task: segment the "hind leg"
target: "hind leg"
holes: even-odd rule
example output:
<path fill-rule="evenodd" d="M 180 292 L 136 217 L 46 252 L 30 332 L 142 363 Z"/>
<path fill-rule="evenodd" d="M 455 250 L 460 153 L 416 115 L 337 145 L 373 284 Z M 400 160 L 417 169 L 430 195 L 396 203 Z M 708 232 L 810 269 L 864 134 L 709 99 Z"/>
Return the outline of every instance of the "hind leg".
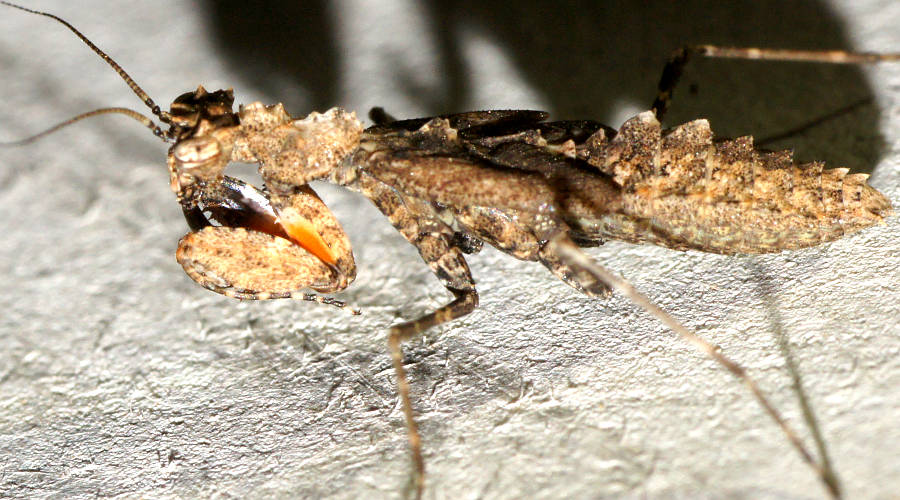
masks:
<path fill-rule="evenodd" d="M 821 461 L 817 461 L 815 457 L 805 446 L 796 432 L 791 428 L 753 378 L 737 363 L 728 357 L 718 348 L 690 330 L 644 295 L 636 290 L 629 282 L 606 269 L 585 253 L 565 233 L 559 232 L 546 242 L 542 252 L 553 256 L 580 275 L 586 274 L 623 296 L 656 318 L 686 341 L 727 370 L 746 386 L 763 409 L 779 427 L 785 436 L 804 461 L 819 475 L 821 480 L 835 497 L 839 497 L 840 488 L 834 475 L 829 466 L 826 454 L 820 449 Z M 807 420 L 811 428 L 816 428 L 815 421 Z"/>
<path fill-rule="evenodd" d="M 838 64 L 869 64 L 900 61 L 900 53 L 881 54 L 873 53 L 858 53 L 839 50 L 829 51 L 825 50 L 817 51 L 761 48 L 725 47 L 711 45 L 684 46 L 672 53 L 665 65 L 658 86 L 658 93 L 650 109 L 656 114 L 657 120 L 662 121 L 671 101 L 673 93 L 686 65 L 693 56 L 700 56 L 712 58 L 802 62 L 812 62 Z"/>

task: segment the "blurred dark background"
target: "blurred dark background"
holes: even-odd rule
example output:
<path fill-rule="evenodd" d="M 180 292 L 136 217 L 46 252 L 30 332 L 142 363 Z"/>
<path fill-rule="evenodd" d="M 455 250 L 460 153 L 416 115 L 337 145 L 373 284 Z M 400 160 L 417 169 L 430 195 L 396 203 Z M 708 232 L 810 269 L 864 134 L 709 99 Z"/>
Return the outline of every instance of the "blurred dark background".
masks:
<path fill-rule="evenodd" d="M 474 30 L 489 37 L 503 51 L 531 87 L 548 101 L 554 118 L 592 118 L 608 122 L 621 115 L 623 103 L 636 110 L 650 107 L 664 62 L 672 51 L 685 43 L 807 49 L 851 49 L 843 22 L 825 2 L 752 0 L 722 2 L 653 0 L 644 2 L 583 0 L 570 2 L 473 0 L 446 1 L 435 0 L 413 4 L 436 42 L 439 79 L 443 82 L 439 90 L 418 88 L 413 83 L 402 89 L 427 114 L 462 111 L 471 105 L 472 90 L 461 45 L 461 33 Z M 270 1 L 207 0 L 208 22 L 235 71 L 254 84 L 274 102 L 281 101 L 297 115 L 341 104 L 341 71 L 348 70 L 338 38 L 345 15 L 378 17 L 379 2 L 364 3 L 372 12 L 346 12 L 345 4 L 320 1 Z M 664 125 L 670 126 L 698 117 L 708 118 L 718 136 L 754 135 L 758 140 L 780 134 L 874 95 L 859 67 L 803 63 L 696 60 L 688 67 Z M 858 171 L 871 171 L 884 144 L 878 129 L 880 111 L 870 102 L 839 114 L 804 132 L 765 146 L 770 149 L 794 148 L 799 160 L 825 159 L 830 166 L 844 165 Z M 404 33 L 375 23 L 369 28 L 388 38 Z M 285 92 L 284 81 L 296 82 L 303 92 Z M 416 75 L 400 75 L 397 80 L 413 82 Z M 402 42 L 415 50 L 416 40 Z M 400 117 L 408 117 L 403 109 L 393 111 Z M 398 65 L 398 71 L 409 72 L 408 66 Z M 354 96 L 365 103 L 368 96 Z M 367 71 L 364 66 L 350 71 Z"/>

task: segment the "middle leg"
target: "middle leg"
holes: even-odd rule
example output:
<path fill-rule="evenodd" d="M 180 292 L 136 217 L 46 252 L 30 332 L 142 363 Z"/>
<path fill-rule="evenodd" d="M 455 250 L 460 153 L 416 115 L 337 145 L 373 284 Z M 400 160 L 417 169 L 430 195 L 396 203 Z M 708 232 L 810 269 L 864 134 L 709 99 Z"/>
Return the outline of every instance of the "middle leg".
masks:
<path fill-rule="evenodd" d="M 368 176 L 361 176 L 357 186 L 389 219 L 394 226 L 419 252 L 421 257 L 446 288 L 455 296 L 453 301 L 416 319 L 391 326 L 388 336 L 388 343 L 396 378 L 397 387 L 405 417 L 414 470 L 413 481 L 417 498 L 421 498 L 425 482 L 425 467 L 420 436 L 411 401 L 409 380 L 403 362 L 402 344 L 417 337 L 429 329 L 469 314 L 478 306 L 478 295 L 462 251 L 454 243 L 454 231 L 438 218 L 432 205 L 417 199 L 404 197 L 386 185 Z"/>

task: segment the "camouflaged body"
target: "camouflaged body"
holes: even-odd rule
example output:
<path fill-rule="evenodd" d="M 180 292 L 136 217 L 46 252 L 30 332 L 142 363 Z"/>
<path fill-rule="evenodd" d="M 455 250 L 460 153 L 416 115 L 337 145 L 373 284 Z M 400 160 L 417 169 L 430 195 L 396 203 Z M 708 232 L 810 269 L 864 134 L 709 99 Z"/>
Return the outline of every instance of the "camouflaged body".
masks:
<path fill-rule="evenodd" d="M 577 149 L 577 156 L 612 177 L 622 189 L 623 214 L 603 229 L 609 237 L 636 242 L 647 242 L 677 249 L 694 249 L 717 253 L 765 253 L 811 246 L 830 241 L 880 222 L 891 213 L 891 205 L 886 197 L 866 183 L 867 174 L 849 174 L 846 168 L 825 169 L 822 162 L 795 164 L 790 151 L 767 152 L 754 149 L 752 137 L 715 141 L 707 120 L 696 120 L 663 132 L 652 113 L 645 112 L 627 121 L 614 137 L 606 137 L 601 129 Z"/>
<path fill-rule="evenodd" d="M 880 222 L 891 212 L 889 200 L 866 183 L 866 174 L 848 174 L 845 168 L 824 170 L 822 162 L 795 164 L 789 151 L 767 152 L 754 149 L 751 137 L 715 141 L 707 120 L 695 120 L 664 132 L 650 111 L 630 119 L 617 131 L 591 121 L 544 122 L 546 113 L 527 111 L 492 111 L 450 115 L 433 119 L 405 120 L 372 127 L 363 132 L 359 149 L 350 160 L 354 167 L 410 196 L 431 201 L 456 232 L 466 232 L 520 258 L 533 259 L 546 234 L 541 234 L 541 220 L 551 217 L 567 224 L 571 238 L 583 246 L 595 245 L 609 239 L 726 254 L 775 252 L 821 244 Z"/>
<path fill-rule="evenodd" d="M 327 179 L 364 194 L 390 217 L 402 205 L 405 221 L 392 221 L 415 241 L 414 232 L 437 234 L 464 252 L 476 251 L 484 241 L 520 259 L 538 260 L 542 245 L 561 228 L 580 246 L 593 246 L 610 239 L 726 254 L 774 252 L 816 245 L 879 223 L 892 211 L 888 199 L 866 183 L 866 174 L 850 174 L 843 168 L 824 170 L 822 162 L 795 164 L 789 151 L 769 152 L 754 149 L 751 137 L 716 141 L 706 120 L 696 120 L 664 131 L 651 111 L 627 120 L 618 131 L 593 121 L 544 122 L 548 114 L 536 111 L 484 111 L 386 123 L 363 130 L 354 114 L 337 108 L 295 120 L 279 105 L 252 103 L 233 114 L 225 110 L 199 122 L 191 136 L 182 138 L 169 155 L 174 189 L 184 204 L 220 180 L 229 161 L 256 162 L 270 194 L 287 193 L 315 179 Z M 209 98 L 201 88 L 194 95 Z"/>

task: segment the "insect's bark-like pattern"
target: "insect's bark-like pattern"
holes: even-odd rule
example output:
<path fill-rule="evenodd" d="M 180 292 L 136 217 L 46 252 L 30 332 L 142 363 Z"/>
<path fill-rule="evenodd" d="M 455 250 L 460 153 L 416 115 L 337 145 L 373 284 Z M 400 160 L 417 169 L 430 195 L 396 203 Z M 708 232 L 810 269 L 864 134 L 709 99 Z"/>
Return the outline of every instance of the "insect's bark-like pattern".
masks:
<path fill-rule="evenodd" d="M 599 232 L 606 237 L 639 243 L 647 242 L 679 250 L 692 249 L 725 254 L 774 252 L 811 246 L 830 241 L 880 222 L 891 210 L 890 202 L 885 196 L 866 184 L 867 174 L 848 174 L 845 168 L 824 170 L 821 162 L 795 164 L 789 151 L 769 152 L 755 150 L 751 136 L 715 142 L 707 120 L 696 120 L 664 132 L 651 112 L 645 112 L 627 121 L 613 138 L 606 138 L 601 130 L 577 151 L 578 156 L 612 176 L 622 189 L 623 214 L 616 223 L 604 226 Z"/>
<path fill-rule="evenodd" d="M 315 192 L 307 186 L 300 186 L 291 195 L 265 194 L 240 181 L 226 177 L 220 183 L 208 183 L 198 194 L 196 201 L 201 210 L 211 212 L 210 218 L 219 224 L 196 228 L 179 241 L 176 258 L 191 278 L 206 288 L 236 298 L 260 300 L 291 297 L 298 290 L 309 288 L 325 293 L 343 290 L 355 279 L 356 270 L 349 240 L 338 222 Z M 307 222 L 327 241 L 335 261 L 329 264 L 308 251 L 291 237 L 290 228 L 291 221 Z"/>
<path fill-rule="evenodd" d="M 429 119 L 407 120 L 373 126 L 361 133 L 355 116 L 338 109 L 294 121 L 281 106 L 251 104 L 240 110 L 236 126 L 199 126 L 173 149 L 177 158 L 180 147 L 188 157 L 201 145 L 221 155 L 205 157 L 187 170 L 169 159 L 180 197 L 190 203 L 194 184 L 208 185 L 223 177 L 226 153 L 232 161 L 258 162 L 268 190 L 288 194 L 296 187 L 320 177 L 362 191 L 355 183 L 360 174 L 376 179 L 400 193 L 406 203 L 421 202 L 414 213 L 445 222 L 455 235 L 485 241 L 520 259 L 537 260 L 541 242 L 550 238 L 552 231 L 563 230 L 581 246 L 595 245 L 610 239 L 719 253 L 766 253 L 815 245 L 878 223 L 890 212 L 890 201 L 865 183 L 865 174 L 849 174 L 842 168 L 824 170 L 822 163 L 794 164 L 790 152 L 765 152 L 754 149 L 750 137 L 716 142 L 706 120 L 696 120 L 664 132 L 650 111 L 631 118 L 617 131 L 592 121 L 543 122 L 547 114 L 533 111 L 484 111 Z M 204 90 L 197 89 L 197 103 L 208 97 Z"/>
<path fill-rule="evenodd" d="M 539 130 L 505 134 L 500 143 L 494 144 L 495 133 L 524 125 L 542 127 L 547 135 L 556 138 L 587 137 L 586 130 L 595 131 L 600 125 L 586 122 L 540 124 L 547 114 L 533 111 L 485 111 L 424 120 L 409 120 L 371 127 L 364 132 L 359 148 L 344 168 L 336 172 L 333 181 L 353 188 L 351 180 L 358 176 L 373 178 L 390 187 L 406 200 L 415 200 L 419 213 L 429 209 L 459 240 L 462 233 L 468 240 L 485 241 L 519 259 L 540 261 L 562 280 L 588 295 L 605 295 L 609 290 L 590 276 L 577 273 L 546 250 L 545 243 L 554 233 L 570 231 L 565 221 L 577 213 L 586 217 L 620 209 L 619 192 L 608 177 L 575 159 L 566 157 L 552 150 L 529 145 L 521 136 L 540 137 Z M 379 196 L 364 192 L 370 199 L 377 200 Z M 585 244 L 596 243 L 582 238 Z M 422 207 L 422 199 L 430 201 Z"/>
<path fill-rule="evenodd" d="M 346 185 L 359 191 L 373 201 L 405 238 L 418 249 L 421 256 L 444 286 L 455 292 L 474 292 L 474 282 L 461 250 L 454 245 L 454 232 L 448 225 L 441 221 L 432 205 L 402 194 L 388 185 L 366 174 L 362 174 Z"/>
<path fill-rule="evenodd" d="M 890 211 L 890 201 L 865 183 L 865 174 L 848 174 L 846 169 L 823 170 L 823 163 L 794 164 L 790 152 L 766 152 L 755 150 L 749 137 L 716 142 L 706 120 L 697 120 L 664 132 L 649 111 L 627 121 L 618 132 L 591 121 L 541 122 L 545 115 L 534 112 L 481 112 L 427 120 L 410 120 L 372 127 L 364 133 L 352 164 L 405 194 L 433 202 L 455 230 L 467 232 L 520 259 L 535 260 L 541 244 L 556 228 L 568 231 L 573 240 L 585 246 L 611 239 L 719 253 L 765 253 L 816 245 L 880 222 Z"/>
<path fill-rule="evenodd" d="M 335 107 L 325 113 L 312 113 L 302 120 L 293 120 L 280 104 L 268 107 L 260 103 L 253 103 L 244 107 L 240 113 L 241 133 L 236 139 L 236 147 L 232 156 L 232 161 L 255 162 L 260 163 L 260 173 L 270 190 L 288 192 L 313 180 L 328 175 L 337 164 L 358 146 L 361 127 L 355 115 Z"/>
<path fill-rule="evenodd" d="M 299 120 L 292 119 L 280 105 L 267 106 L 255 102 L 240 109 L 232 127 L 215 126 L 200 119 L 192 135 L 175 146 L 169 160 L 182 202 L 189 207 L 222 181 L 227 163 L 220 156 L 228 153 L 232 161 L 257 162 L 271 199 L 295 195 L 311 180 L 325 178 L 359 192 L 371 199 L 415 247 L 439 278 L 454 293 L 468 289 L 472 283 L 461 253 L 475 249 L 484 241 L 517 258 L 541 262 L 562 280 L 588 295 L 605 295 L 609 290 L 588 273 L 581 272 L 546 250 L 545 243 L 561 231 L 579 246 L 594 246 L 610 239 L 727 254 L 772 252 L 820 244 L 879 222 L 890 212 L 889 200 L 865 183 L 865 174 L 848 175 L 846 169 L 823 170 L 822 163 L 795 165 L 789 152 L 763 152 L 754 149 L 750 137 L 716 142 L 706 120 L 697 120 L 664 132 L 650 111 L 628 120 L 618 132 L 593 121 L 544 122 L 546 113 L 531 111 L 486 111 L 379 124 L 363 131 L 354 115 L 337 108 Z M 194 101 L 202 104 L 210 95 L 198 88 Z M 327 208 L 297 210 L 324 217 Z M 350 283 L 342 279 L 336 286 L 319 289 L 338 290 Z M 314 276 L 326 276 L 325 270 L 315 269 Z"/>

